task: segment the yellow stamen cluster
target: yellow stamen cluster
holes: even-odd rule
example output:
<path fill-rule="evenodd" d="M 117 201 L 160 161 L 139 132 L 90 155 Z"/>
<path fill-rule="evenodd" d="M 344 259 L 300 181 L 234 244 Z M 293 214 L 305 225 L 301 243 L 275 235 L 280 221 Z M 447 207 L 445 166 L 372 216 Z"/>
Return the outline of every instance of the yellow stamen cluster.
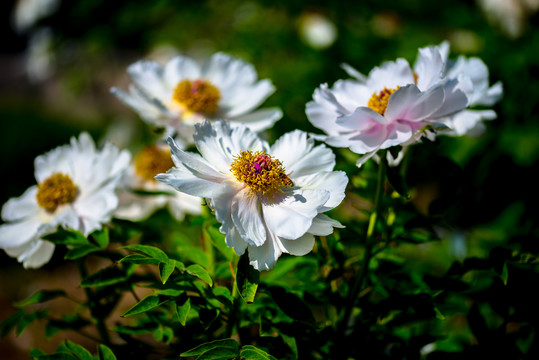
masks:
<path fill-rule="evenodd" d="M 149 181 L 154 180 L 155 175 L 165 172 L 174 166 L 173 162 L 172 162 L 170 153 L 168 150 L 162 149 L 156 146 L 148 146 L 141 151 L 135 158 L 135 172 L 142 178 Z"/>
<path fill-rule="evenodd" d="M 395 89 L 387 89 L 385 86 L 384 89 L 378 93 L 374 93 L 369 100 L 367 105 L 368 107 L 382 115 L 384 115 L 388 105 L 389 98 L 399 87 Z"/>
<path fill-rule="evenodd" d="M 234 157 L 235 161 L 232 164 L 230 169 L 238 181 L 245 183 L 252 191 L 255 195 L 267 195 L 271 196 L 282 192 L 282 187 L 286 186 L 290 187 L 294 185 L 292 181 L 286 174 L 281 162 L 279 160 L 272 158 L 263 151 L 257 151 L 253 153 L 250 151 L 242 151 L 240 154 Z"/>
<path fill-rule="evenodd" d="M 194 81 L 188 80 L 181 81 L 174 90 L 173 95 L 173 100 L 188 110 L 188 111 L 205 114 L 210 114 L 215 112 L 218 108 L 219 101 L 221 97 L 219 89 L 208 81 L 199 79 Z"/>
<path fill-rule="evenodd" d="M 60 173 L 54 173 L 39 185 L 36 197 L 38 205 L 40 206 L 49 212 L 54 212 L 58 206 L 65 204 L 72 203 L 77 195 L 77 188 L 70 177 L 68 175 Z"/>

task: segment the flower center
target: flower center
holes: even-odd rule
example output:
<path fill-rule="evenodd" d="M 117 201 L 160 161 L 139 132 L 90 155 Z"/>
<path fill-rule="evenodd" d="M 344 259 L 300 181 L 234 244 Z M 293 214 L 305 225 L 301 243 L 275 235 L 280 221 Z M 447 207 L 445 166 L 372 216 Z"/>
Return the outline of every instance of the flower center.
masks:
<path fill-rule="evenodd" d="M 378 93 L 374 93 L 369 100 L 367 105 L 368 107 L 382 115 L 384 115 L 387 108 L 388 102 L 390 97 L 399 87 L 395 89 L 387 89 L 385 86 L 384 89 Z"/>
<path fill-rule="evenodd" d="M 173 162 L 172 162 L 170 153 L 168 150 L 162 149 L 156 146 L 148 146 L 141 151 L 135 158 L 135 172 L 142 178 L 149 181 L 152 180 L 156 181 L 154 178 L 157 174 L 165 172 L 174 166 Z"/>
<path fill-rule="evenodd" d="M 38 205 L 40 206 L 49 212 L 53 212 L 61 205 L 73 202 L 77 194 L 77 188 L 70 177 L 68 175 L 60 173 L 55 173 L 40 184 L 38 186 L 36 197 Z"/>
<path fill-rule="evenodd" d="M 214 112 L 218 109 L 218 104 L 221 97 L 219 89 L 215 86 L 206 80 L 199 79 L 194 81 L 188 80 L 181 81 L 174 90 L 173 96 L 173 100 L 193 112 L 205 114 L 210 114 Z"/>
<path fill-rule="evenodd" d="M 250 151 L 242 151 L 240 154 L 234 157 L 235 161 L 231 164 L 231 171 L 235 176 L 237 180 L 246 184 L 255 194 L 270 195 L 281 192 L 282 185 L 290 187 L 294 185 L 292 181 L 286 174 L 281 162 L 277 159 L 273 159 L 263 151 L 257 151 L 253 153 Z"/>

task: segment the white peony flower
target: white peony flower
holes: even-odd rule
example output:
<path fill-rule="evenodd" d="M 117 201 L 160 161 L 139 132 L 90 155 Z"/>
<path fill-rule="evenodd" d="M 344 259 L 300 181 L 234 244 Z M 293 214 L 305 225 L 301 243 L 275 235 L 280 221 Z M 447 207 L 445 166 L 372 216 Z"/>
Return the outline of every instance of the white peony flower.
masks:
<path fill-rule="evenodd" d="M 251 265 L 258 270 L 267 270 L 273 267 L 281 254 L 305 255 L 313 249 L 315 235 L 324 236 L 332 233 L 334 227 L 343 227 L 340 223 L 330 218 L 323 213 L 337 206 L 344 198 L 344 192 L 348 179 L 343 171 L 333 171 L 336 156 L 324 145 L 314 146 L 314 141 L 308 138 L 306 133 L 297 130 L 284 135 L 271 147 L 245 126 L 231 127 L 227 122 L 204 123 L 195 126 L 194 141 L 201 155 L 185 152 L 178 148 L 173 140 L 168 138 L 175 166 L 165 174 L 156 175 L 156 179 L 188 194 L 207 198 L 215 210 L 216 219 L 221 223 L 220 231 L 226 235 L 225 241 L 239 256 L 248 250 Z"/>
<path fill-rule="evenodd" d="M 467 107 L 486 106 L 491 106 L 497 102 L 503 95 L 503 89 L 500 81 L 489 87 L 489 72 L 487 67 L 482 60 L 476 57 L 467 58 L 463 56 L 459 56 L 456 61 L 448 60 L 449 50 L 449 42 L 444 42 L 437 47 L 442 57 L 444 65 L 441 70 L 449 81 L 456 79 L 463 84 L 467 84 L 464 90 L 468 98 L 468 103 Z M 454 136 L 469 135 L 477 135 L 483 132 L 484 128 L 483 120 L 491 120 L 496 118 L 496 113 L 492 110 L 487 109 L 473 110 L 467 108 L 441 120 L 441 123 L 448 128 L 441 133 Z"/>
<path fill-rule="evenodd" d="M 235 123 L 242 123 L 257 132 L 269 128 L 282 117 L 282 111 L 277 108 L 255 110 L 275 89 L 269 80 L 258 80 L 256 71 L 253 66 L 239 59 L 223 53 L 216 53 L 201 66 L 192 59 L 184 56 L 177 56 L 168 61 L 164 67 L 154 61 L 139 61 L 128 67 L 128 72 L 133 82 L 127 93 L 116 88 L 110 89 L 119 99 L 132 108 L 147 122 L 166 129 L 165 135 L 171 135 L 175 133 L 189 143 L 192 143 L 193 126 L 205 120 L 223 119 Z"/>
<path fill-rule="evenodd" d="M 31 187 L 20 197 L 10 199 L 2 208 L 2 218 L 6 223 L 0 226 L 0 248 L 23 264 L 24 268 L 37 268 L 49 261 L 53 253 L 55 245 L 41 239 L 45 235 L 56 231 L 59 226 L 80 231 L 86 235 L 101 228 L 103 223 L 109 220 L 118 203 L 115 189 L 120 178 L 129 164 L 130 154 L 126 151 L 120 151 L 110 143 L 105 144 L 103 150 L 97 150 L 93 141 L 87 133 L 82 133 L 78 140 L 72 137 L 70 145 L 61 146 L 35 159 L 35 176 L 38 184 Z"/>
<path fill-rule="evenodd" d="M 175 191 L 171 191 L 170 186 L 162 183 L 154 179 L 155 175 L 165 172 L 174 166 L 170 154 L 170 150 L 167 145 L 157 145 L 148 146 L 141 150 L 126 173 L 123 186 L 124 190 L 119 195 L 119 205 L 114 214 L 114 217 L 135 221 L 143 220 L 147 218 L 158 209 L 168 206 L 172 215 L 179 221 L 183 220 L 186 213 L 195 214 L 200 214 L 202 211 L 201 198 Z M 149 194 L 142 194 L 139 192 L 145 192 Z"/>

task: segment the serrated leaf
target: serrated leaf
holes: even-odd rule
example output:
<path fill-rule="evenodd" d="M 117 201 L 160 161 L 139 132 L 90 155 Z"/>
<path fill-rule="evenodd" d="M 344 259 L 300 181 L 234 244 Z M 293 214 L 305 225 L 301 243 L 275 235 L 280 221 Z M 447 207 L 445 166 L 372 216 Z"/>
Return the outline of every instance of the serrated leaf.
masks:
<path fill-rule="evenodd" d="M 191 309 L 191 305 L 190 298 L 184 293 L 185 294 L 176 301 L 176 313 L 182 326 L 185 326 L 187 321 L 188 315 Z"/>
<path fill-rule="evenodd" d="M 81 245 L 69 250 L 64 257 L 64 259 L 71 260 L 73 260 L 78 259 L 87 255 L 93 252 L 99 251 L 102 249 L 98 247 L 93 245 Z"/>
<path fill-rule="evenodd" d="M 176 266 L 176 264 L 175 260 L 171 259 L 169 259 L 169 261 L 165 263 L 160 263 L 159 266 L 159 272 L 162 283 L 165 284 L 168 279 L 174 270 Z"/>
<path fill-rule="evenodd" d="M 203 354 L 206 352 L 216 348 L 223 348 L 233 350 L 237 355 L 239 352 L 239 345 L 235 340 L 231 339 L 220 339 L 222 340 L 217 340 L 210 342 L 202 344 L 192 349 L 187 351 L 180 354 L 181 357 L 194 356 L 198 356 Z"/>
<path fill-rule="evenodd" d="M 98 359 L 101 360 L 116 360 L 116 357 L 110 348 L 105 345 L 101 344 L 98 347 L 98 355 L 99 355 Z"/>
<path fill-rule="evenodd" d="M 108 228 L 103 228 L 103 229 L 96 231 L 91 234 L 91 237 L 100 249 L 104 249 L 108 247 L 110 241 L 109 232 Z"/>
<path fill-rule="evenodd" d="M 65 296 L 67 294 L 62 290 L 41 290 L 36 292 L 27 298 L 13 304 L 16 307 L 22 308 L 23 307 L 48 301 L 61 296 Z"/>
<path fill-rule="evenodd" d="M 93 356 L 92 355 L 88 350 L 83 347 L 68 340 L 65 343 L 66 348 L 74 354 L 78 359 L 83 360 L 93 360 Z"/>
<path fill-rule="evenodd" d="M 85 287 L 98 287 L 107 286 L 123 282 L 127 280 L 126 274 L 121 270 L 117 267 L 108 267 L 86 277 L 81 281 L 80 286 Z"/>
<path fill-rule="evenodd" d="M 128 245 L 122 248 L 123 249 L 124 249 L 134 252 L 146 255 L 152 258 L 159 260 L 159 261 L 164 263 L 168 262 L 169 259 L 167 255 L 160 249 L 156 247 L 147 245 Z"/>
<path fill-rule="evenodd" d="M 260 272 L 252 267 L 249 263 L 248 253 L 246 253 L 241 256 L 238 262 L 236 274 L 236 285 L 238 289 L 241 296 L 246 303 L 252 303 L 254 300 L 257 291 L 260 278 Z"/>
<path fill-rule="evenodd" d="M 140 254 L 132 254 L 126 256 L 119 260 L 120 263 L 124 263 L 123 262 L 127 263 L 138 264 L 148 264 L 157 265 L 161 263 L 159 260 Z"/>
<path fill-rule="evenodd" d="M 170 300 L 153 294 L 147 296 L 135 305 L 124 314 L 121 316 L 125 317 L 142 313 L 149 311 L 169 301 Z"/>
<path fill-rule="evenodd" d="M 242 347 L 242 349 L 240 355 L 241 358 L 247 360 L 277 360 L 276 358 L 270 355 L 264 351 L 254 346 L 250 345 L 246 345 Z"/>
<path fill-rule="evenodd" d="M 191 265 L 186 268 L 186 272 L 191 275 L 194 276 L 207 283 L 211 286 L 213 286 L 213 281 L 211 277 L 207 271 L 201 266 L 197 264 L 192 264 L 194 265 Z"/>

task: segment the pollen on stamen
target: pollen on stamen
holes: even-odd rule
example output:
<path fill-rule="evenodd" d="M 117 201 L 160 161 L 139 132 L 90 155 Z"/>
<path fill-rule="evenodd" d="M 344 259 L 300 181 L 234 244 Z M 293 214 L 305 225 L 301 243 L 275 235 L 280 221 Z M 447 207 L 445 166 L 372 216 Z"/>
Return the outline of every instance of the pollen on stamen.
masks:
<path fill-rule="evenodd" d="M 214 113 L 218 108 L 221 97 L 219 89 L 215 86 L 206 80 L 199 79 L 197 80 L 183 80 L 177 84 L 174 90 L 172 99 L 181 106 L 185 107 L 189 111 L 197 113 L 208 114 Z"/>
<path fill-rule="evenodd" d="M 238 181 L 245 183 L 252 191 L 256 195 L 272 196 L 283 191 L 283 187 L 291 187 L 294 185 L 292 181 L 285 172 L 281 162 L 262 151 L 250 152 L 252 151 L 242 151 L 240 154 L 234 157 L 235 161 L 231 164 L 231 171 Z"/>
<path fill-rule="evenodd" d="M 384 115 L 388 105 L 389 97 L 399 88 L 398 85 L 396 89 L 387 89 L 385 86 L 384 89 L 378 93 L 374 92 L 368 102 L 367 106 L 381 115 Z"/>
<path fill-rule="evenodd" d="M 156 181 L 154 178 L 157 174 L 165 172 L 174 166 L 173 162 L 172 162 L 170 153 L 168 150 L 162 149 L 156 146 L 148 146 L 141 151 L 136 157 L 134 162 L 135 168 L 135 172 L 143 179 L 149 181 Z"/>
<path fill-rule="evenodd" d="M 36 195 L 36 199 L 39 206 L 50 212 L 54 212 L 60 205 L 71 203 L 75 200 L 77 193 L 77 188 L 70 177 L 68 175 L 61 173 L 54 173 L 44 181 L 38 185 L 38 190 Z"/>

